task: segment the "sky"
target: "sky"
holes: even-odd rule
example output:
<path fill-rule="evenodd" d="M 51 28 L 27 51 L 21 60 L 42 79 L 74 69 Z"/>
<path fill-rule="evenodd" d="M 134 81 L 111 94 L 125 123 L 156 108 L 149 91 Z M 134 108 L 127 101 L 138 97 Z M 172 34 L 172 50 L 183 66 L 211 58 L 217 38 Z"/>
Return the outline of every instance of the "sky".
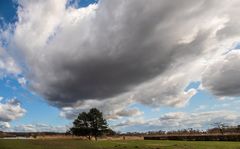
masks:
<path fill-rule="evenodd" d="M 139 131 L 141 132 L 161 130 L 167 131 L 192 128 L 202 130 L 212 128 L 214 123 L 219 122 L 229 125 L 240 125 L 240 107 L 240 32 L 239 28 L 240 22 L 238 18 L 240 2 L 236 0 L 229 1 L 205 0 L 194 1 L 190 0 L 175 1 L 161 0 L 47 0 L 1 0 L 0 5 L 0 131 L 11 131 L 32 132 L 47 131 L 64 132 L 71 127 L 73 121 L 79 113 L 95 107 L 102 111 L 110 126 L 114 131 L 129 132 Z"/>

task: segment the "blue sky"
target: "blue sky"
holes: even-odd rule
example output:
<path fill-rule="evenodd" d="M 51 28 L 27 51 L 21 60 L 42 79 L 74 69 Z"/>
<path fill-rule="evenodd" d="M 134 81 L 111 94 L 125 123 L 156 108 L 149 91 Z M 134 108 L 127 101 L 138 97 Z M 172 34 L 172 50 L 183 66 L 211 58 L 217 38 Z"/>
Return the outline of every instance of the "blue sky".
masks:
<path fill-rule="evenodd" d="M 16 14 L 17 8 L 17 4 L 15 2 L 7 0 L 3 0 L 2 2 L 1 0 L 0 12 L 1 22 L 1 26 L 3 22 L 6 23 L 14 23 L 12 22 L 16 21 L 17 17 Z"/>
<path fill-rule="evenodd" d="M 231 22 L 235 3 L 240 3 L 235 1 L 226 8 L 221 8 L 222 3 L 216 4 L 205 10 L 196 2 L 175 8 L 175 4 L 168 2 L 172 10 L 186 12 L 181 14 L 165 10 L 153 1 L 148 5 L 142 0 L 137 3 L 120 1 L 116 2 L 106 0 L 98 1 L 94 0 L 58 1 L 51 0 L 44 2 L 35 2 L 2 0 L 0 4 L 0 92 L 0 129 L 11 131 L 64 131 L 71 126 L 72 121 L 79 112 L 86 111 L 93 107 L 99 108 L 104 114 L 113 130 L 125 131 L 171 130 L 188 128 L 205 129 L 210 128 L 214 122 L 221 122 L 231 125 L 236 125 L 240 123 L 239 107 L 240 85 L 239 60 L 238 31 L 234 35 L 231 31 L 238 22 Z M 200 17 L 192 12 L 186 20 L 186 14 L 195 7 L 197 11 L 206 11 L 210 14 L 201 13 Z M 172 22 L 171 17 L 180 20 L 177 24 Z M 212 22 L 205 26 L 203 18 Z M 217 14 L 211 12 L 218 9 Z M 193 25 L 193 29 L 188 28 Z M 208 39 L 207 43 L 204 39 Z"/>

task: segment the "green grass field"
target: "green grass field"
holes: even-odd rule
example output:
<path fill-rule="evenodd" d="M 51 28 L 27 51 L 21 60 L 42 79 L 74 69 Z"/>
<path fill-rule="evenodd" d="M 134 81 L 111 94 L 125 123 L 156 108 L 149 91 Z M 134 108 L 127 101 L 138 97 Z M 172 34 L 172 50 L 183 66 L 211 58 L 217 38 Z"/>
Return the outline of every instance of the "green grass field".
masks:
<path fill-rule="evenodd" d="M 137 141 L 96 141 L 98 142 L 92 141 L 68 140 L 62 140 L 58 139 L 60 140 L 0 140 L 0 149 L 240 149 L 240 142 L 201 142 L 179 141 L 143 141 L 145 140 Z"/>

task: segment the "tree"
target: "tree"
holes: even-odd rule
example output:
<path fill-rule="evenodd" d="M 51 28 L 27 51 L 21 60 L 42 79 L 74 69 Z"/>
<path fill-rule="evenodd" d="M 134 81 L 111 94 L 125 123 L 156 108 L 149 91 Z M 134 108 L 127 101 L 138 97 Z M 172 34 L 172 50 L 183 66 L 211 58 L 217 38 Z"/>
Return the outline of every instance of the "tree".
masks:
<path fill-rule="evenodd" d="M 96 138 L 94 139 L 97 140 L 97 137 L 102 135 L 110 130 L 108 127 L 107 122 L 103 117 L 102 112 L 95 108 L 92 108 L 88 113 L 84 112 L 80 113 L 77 118 L 78 119 L 75 119 L 73 123 L 73 127 L 70 130 L 73 135 L 80 136 L 87 136 L 90 141 L 92 135 Z"/>
<path fill-rule="evenodd" d="M 219 131 L 223 136 L 224 134 L 224 129 L 228 126 L 223 123 L 219 122 L 214 122 L 216 123 L 211 124 L 220 130 Z"/>
<path fill-rule="evenodd" d="M 98 109 L 94 108 L 90 110 L 88 114 L 89 115 L 90 123 L 91 131 L 92 135 L 96 138 L 94 139 L 97 140 L 97 137 L 103 135 L 103 133 L 107 131 L 108 127 L 107 122 L 103 117 L 102 113 L 98 110 Z"/>
<path fill-rule="evenodd" d="M 91 133 L 91 129 L 88 113 L 84 112 L 83 112 L 79 114 L 77 118 L 78 119 L 75 119 L 73 123 L 73 127 L 70 130 L 73 135 L 80 136 L 88 136 L 88 137 L 90 141 Z"/>

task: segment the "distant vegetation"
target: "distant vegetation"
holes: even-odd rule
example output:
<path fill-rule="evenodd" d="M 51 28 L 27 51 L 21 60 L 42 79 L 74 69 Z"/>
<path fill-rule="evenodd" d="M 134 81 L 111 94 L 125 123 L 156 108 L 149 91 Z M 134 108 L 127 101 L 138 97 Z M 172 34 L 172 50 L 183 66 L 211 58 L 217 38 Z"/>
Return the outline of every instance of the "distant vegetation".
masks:
<path fill-rule="evenodd" d="M 230 126 L 224 125 L 220 127 L 218 126 L 215 127 L 207 130 L 206 131 L 200 130 L 196 130 L 191 128 L 187 129 L 172 131 L 161 131 L 163 130 L 155 131 L 150 131 L 146 133 L 142 133 L 144 134 L 151 135 L 175 135 L 192 134 L 223 134 L 221 135 L 228 134 L 240 134 L 240 125 L 236 126 Z M 134 132 L 137 133 L 139 132 Z"/>
<path fill-rule="evenodd" d="M 107 121 L 103 118 L 103 114 L 97 108 L 92 108 L 87 112 L 83 112 L 79 114 L 77 118 L 73 122 L 73 127 L 69 129 L 66 133 L 46 132 L 0 132 L 0 138 L 20 137 L 33 138 L 44 138 L 42 137 L 50 138 L 48 137 L 55 138 L 59 137 L 62 138 L 73 138 L 89 139 L 90 141 L 93 136 L 96 141 L 98 137 L 104 138 L 106 139 L 108 137 L 119 138 L 123 140 L 128 136 L 137 137 L 143 138 L 149 140 L 179 140 L 214 141 L 240 141 L 240 125 L 236 126 L 228 126 L 225 124 L 218 122 L 213 124 L 213 128 L 203 131 L 204 130 L 187 129 L 172 131 L 166 131 L 158 130 L 160 131 L 137 132 L 126 132 L 128 133 L 115 132 L 108 127 Z"/>

